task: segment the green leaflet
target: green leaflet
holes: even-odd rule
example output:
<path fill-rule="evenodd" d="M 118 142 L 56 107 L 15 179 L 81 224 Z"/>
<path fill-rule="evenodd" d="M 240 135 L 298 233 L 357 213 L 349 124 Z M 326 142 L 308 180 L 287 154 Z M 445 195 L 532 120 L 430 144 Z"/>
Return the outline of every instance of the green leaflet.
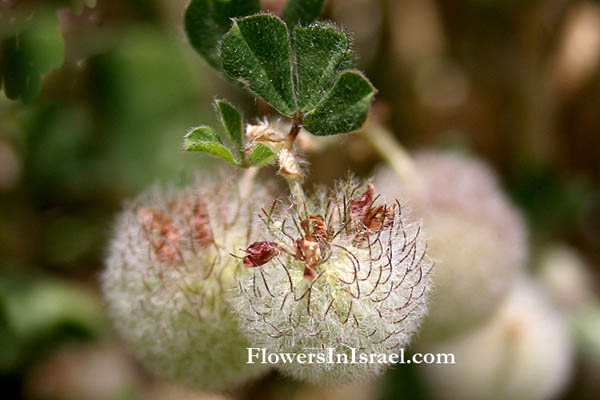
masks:
<path fill-rule="evenodd" d="M 315 24 L 307 28 L 296 28 L 294 32 L 293 41 L 296 54 L 296 95 L 299 108 L 305 111 L 311 110 L 331 88 L 341 71 L 351 68 L 353 63 L 353 55 L 347 35 L 331 26 L 320 24 Z"/>
<path fill-rule="evenodd" d="M 283 17 L 289 28 L 292 29 L 297 25 L 307 25 L 317 20 L 321 14 L 324 8 L 326 0 L 287 0 L 283 13 Z"/>
<path fill-rule="evenodd" d="M 361 127 L 365 120 L 371 100 L 376 91 L 370 82 L 359 71 L 346 71 L 340 75 L 332 89 L 312 111 L 305 116 L 304 123 L 305 129 L 314 134 L 322 136 L 350 132 Z"/>
<path fill-rule="evenodd" d="M 218 100 L 216 103 L 224 130 L 233 144 L 240 150 L 243 144 L 242 133 L 242 120 L 239 111 L 229 103 L 225 101 Z"/>
<path fill-rule="evenodd" d="M 193 47 L 216 69 L 220 69 L 221 63 L 218 54 L 218 45 L 223 36 L 231 27 L 232 23 L 231 18 L 249 15 L 259 12 L 260 8 L 260 0 L 192 0 L 186 10 L 184 21 L 185 29 L 187 35 Z"/>
<path fill-rule="evenodd" d="M 187 151 L 199 151 L 208 153 L 216 156 L 235 165 L 239 165 L 239 163 L 233 156 L 231 152 L 227 147 L 223 145 L 217 134 L 209 126 L 200 126 L 192 130 L 185 136 L 184 143 L 184 149 Z"/>
<path fill-rule="evenodd" d="M 252 92 L 259 96 L 281 113 L 288 116 L 293 116 L 297 112 L 292 80 L 291 65 L 291 52 L 287 28 L 283 21 L 274 16 L 266 14 L 261 14 L 235 20 L 231 29 L 224 37 L 220 49 L 220 53 L 223 69 L 229 77 L 243 84 Z"/>
<path fill-rule="evenodd" d="M 251 166 L 262 165 L 266 164 L 274 160 L 277 155 L 270 147 L 262 143 L 257 143 L 253 148 L 250 154 L 249 163 Z"/>

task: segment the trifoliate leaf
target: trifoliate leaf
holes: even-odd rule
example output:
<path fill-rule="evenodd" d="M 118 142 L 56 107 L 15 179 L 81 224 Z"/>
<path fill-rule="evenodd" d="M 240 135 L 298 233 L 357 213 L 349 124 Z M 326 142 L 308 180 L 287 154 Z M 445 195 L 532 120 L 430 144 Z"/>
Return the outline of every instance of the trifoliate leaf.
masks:
<path fill-rule="evenodd" d="M 297 111 L 292 80 L 290 43 L 286 25 L 277 17 L 265 13 L 235 20 L 231 29 L 224 37 L 220 49 L 220 53 L 223 69 L 231 78 L 241 83 L 251 91 L 259 96 L 281 113 L 290 116 Z"/>
<path fill-rule="evenodd" d="M 218 100 L 216 104 L 219 111 L 222 124 L 226 133 L 231 141 L 237 148 L 239 150 L 243 146 L 242 137 L 242 120 L 239 111 L 231 104 L 225 101 Z"/>
<path fill-rule="evenodd" d="M 266 164 L 270 162 L 275 158 L 277 154 L 268 146 L 262 143 L 257 143 L 253 148 L 250 154 L 249 159 L 249 163 L 251 166 L 262 165 Z"/>
<path fill-rule="evenodd" d="M 231 27 L 232 23 L 232 18 L 245 16 L 257 13 L 260 9 L 260 0 L 192 0 L 186 10 L 184 23 L 186 32 L 192 46 L 216 69 L 220 69 L 221 65 L 218 54 L 218 43 Z"/>
<path fill-rule="evenodd" d="M 185 136 L 184 143 L 184 149 L 187 151 L 199 151 L 208 153 L 216 156 L 235 165 L 239 165 L 228 148 L 222 144 L 222 142 L 216 133 L 209 126 L 200 126 L 192 130 Z"/>
<path fill-rule="evenodd" d="M 297 27 L 294 31 L 293 43 L 296 54 L 296 93 L 298 105 L 303 111 L 310 111 L 326 94 L 331 89 L 341 71 L 351 68 L 353 61 L 353 54 L 350 48 L 350 42 L 346 34 L 331 26 L 320 24 L 316 24 L 306 28 Z"/>
<path fill-rule="evenodd" d="M 290 29 L 297 25 L 307 25 L 317 20 L 321 14 L 324 8 L 326 0 L 288 0 L 283 11 L 283 17 Z"/>
<path fill-rule="evenodd" d="M 331 25 L 316 24 L 306 27 L 295 27 L 291 43 L 287 26 L 280 18 L 267 14 L 257 14 L 251 16 L 235 19 L 231 28 L 224 36 L 219 48 L 219 55 L 222 68 L 226 75 L 265 101 L 282 114 L 294 118 L 296 123 L 301 124 L 310 132 L 317 135 L 330 135 L 349 132 L 359 128 L 365 120 L 375 89 L 361 73 L 349 70 L 354 62 L 348 36 Z M 224 102 L 219 108 L 223 124 L 232 142 L 240 149 L 243 145 L 241 119 L 236 109 Z M 323 6 L 323 2 L 291 1 L 285 10 L 292 26 L 312 19 L 301 20 L 300 14 Z M 303 6 L 308 8 L 301 12 Z"/>
<path fill-rule="evenodd" d="M 371 100 L 376 91 L 372 85 L 360 72 L 354 71 L 346 71 L 341 74 L 335 83 L 333 87 L 314 109 L 304 117 L 304 128 L 313 134 L 323 136 L 350 132 L 360 128 L 366 118 Z"/>

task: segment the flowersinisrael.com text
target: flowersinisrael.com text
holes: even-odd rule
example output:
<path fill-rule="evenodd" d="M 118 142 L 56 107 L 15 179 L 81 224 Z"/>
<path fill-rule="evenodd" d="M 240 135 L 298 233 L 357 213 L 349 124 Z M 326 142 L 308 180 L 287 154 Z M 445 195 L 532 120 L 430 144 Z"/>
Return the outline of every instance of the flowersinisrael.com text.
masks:
<path fill-rule="evenodd" d="M 248 352 L 247 364 L 289 364 L 293 363 L 304 364 L 372 364 L 376 363 L 383 364 L 455 364 L 455 356 L 451 353 L 414 353 L 407 359 L 403 348 L 397 353 L 364 353 L 355 348 L 348 348 L 349 352 L 342 353 L 336 352 L 335 348 L 328 348 L 322 351 L 301 353 L 270 353 L 264 348 L 247 348 Z"/>

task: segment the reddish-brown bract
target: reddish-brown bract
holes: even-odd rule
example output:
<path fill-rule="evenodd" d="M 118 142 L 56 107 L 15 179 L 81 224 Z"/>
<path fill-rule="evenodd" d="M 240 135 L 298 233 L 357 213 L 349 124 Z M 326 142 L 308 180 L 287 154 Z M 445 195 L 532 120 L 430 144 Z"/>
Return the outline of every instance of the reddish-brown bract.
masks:
<path fill-rule="evenodd" d="M 369 183 L 367 188 L 363 194 L 353 199 L 350 203 L 350 217 L 357 232 L 357 238 L 363 237 L 369 233 L 377 232 L 384 228 L 388 227 L 393 223 L 396 206 L 390 207 L 381 205 L 373 206 L 374 198 L 374 186 Z"/>
<path fill-rule="evenodd" d="M 192 235 L 194 240 L 202 247 L 208 246 L 213 240 L 213 234 L 210 225 L 210 221 L 207 209 L 201 201 L 197 201 L 193 207 L 191 223 Z"/>
<path fill-rule="evenodd" d="M 351 200 L 350 205 L 350 217 L 354 220 L 362 219 L 367 212 L 373 202 L 374 196 L 374 186 L 369 183 L 365 192 L 361 195 Z"/>
<path fill-rule="evenodd" d="M 244 257 L 243 262 L 245 266 L 251 268 L 263 265 L 268 262 L 274 257 L 278 254 L 278 244 L 273 242 L 263 241 L 255 242 L 250 245 L 244 250 L 248 255 Z"/>
<path fill-rule="evenodd" d="M 315 216 L 309 216 L 308 219 L 301 221 L 301 227 L 305 234 L 305 238 L 309 240 L 315 240 L 321 242 L 325 242 L 330 239 L 331 233 L 327 226 L 324 218 L 320 214 Z"/>
<path fill-rule="evenodd" d="M 173 225 L 171 217 L 167 213 L 156 207 L 149 207 L 138 210 L 138 217 L 144 228 L 148 234 L 148 238 L 153 248 L 155 253 L 161 261 L 169 262 L 173 262 L 179 250 L 180 238 L 179 230 Z"/>
<path fill-rule="evenodd" d="M 181 236 L 187 233 L 196 248 L 203 248 L 209 246 L 214 240 L 207 208 L 204 202 L 197 195 L 185 194 L 176 198 L 168 204 L 167 211 L 155 206 L 143 208 L 138 211 L 138 218 L 155 253 L 160 260 L 166 262 L 173 262 L 182 249 Z M 184 221 L 183 226 L 177 227 L 172 215 L 181 215 Z"/>

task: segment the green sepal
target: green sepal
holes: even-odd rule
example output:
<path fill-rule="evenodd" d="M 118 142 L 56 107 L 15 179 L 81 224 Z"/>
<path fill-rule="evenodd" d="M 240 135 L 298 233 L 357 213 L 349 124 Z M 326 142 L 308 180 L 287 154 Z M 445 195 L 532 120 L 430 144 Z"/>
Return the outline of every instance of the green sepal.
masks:
<path fill-rule="evenodd" d="M 264 165 L 269 163 L 273 161 L 278 154 L 268 146 L 262 143 L 257 143 L 252 149 L 249 156 L 249 164 L 252 166 L 260 165 Z"/>

